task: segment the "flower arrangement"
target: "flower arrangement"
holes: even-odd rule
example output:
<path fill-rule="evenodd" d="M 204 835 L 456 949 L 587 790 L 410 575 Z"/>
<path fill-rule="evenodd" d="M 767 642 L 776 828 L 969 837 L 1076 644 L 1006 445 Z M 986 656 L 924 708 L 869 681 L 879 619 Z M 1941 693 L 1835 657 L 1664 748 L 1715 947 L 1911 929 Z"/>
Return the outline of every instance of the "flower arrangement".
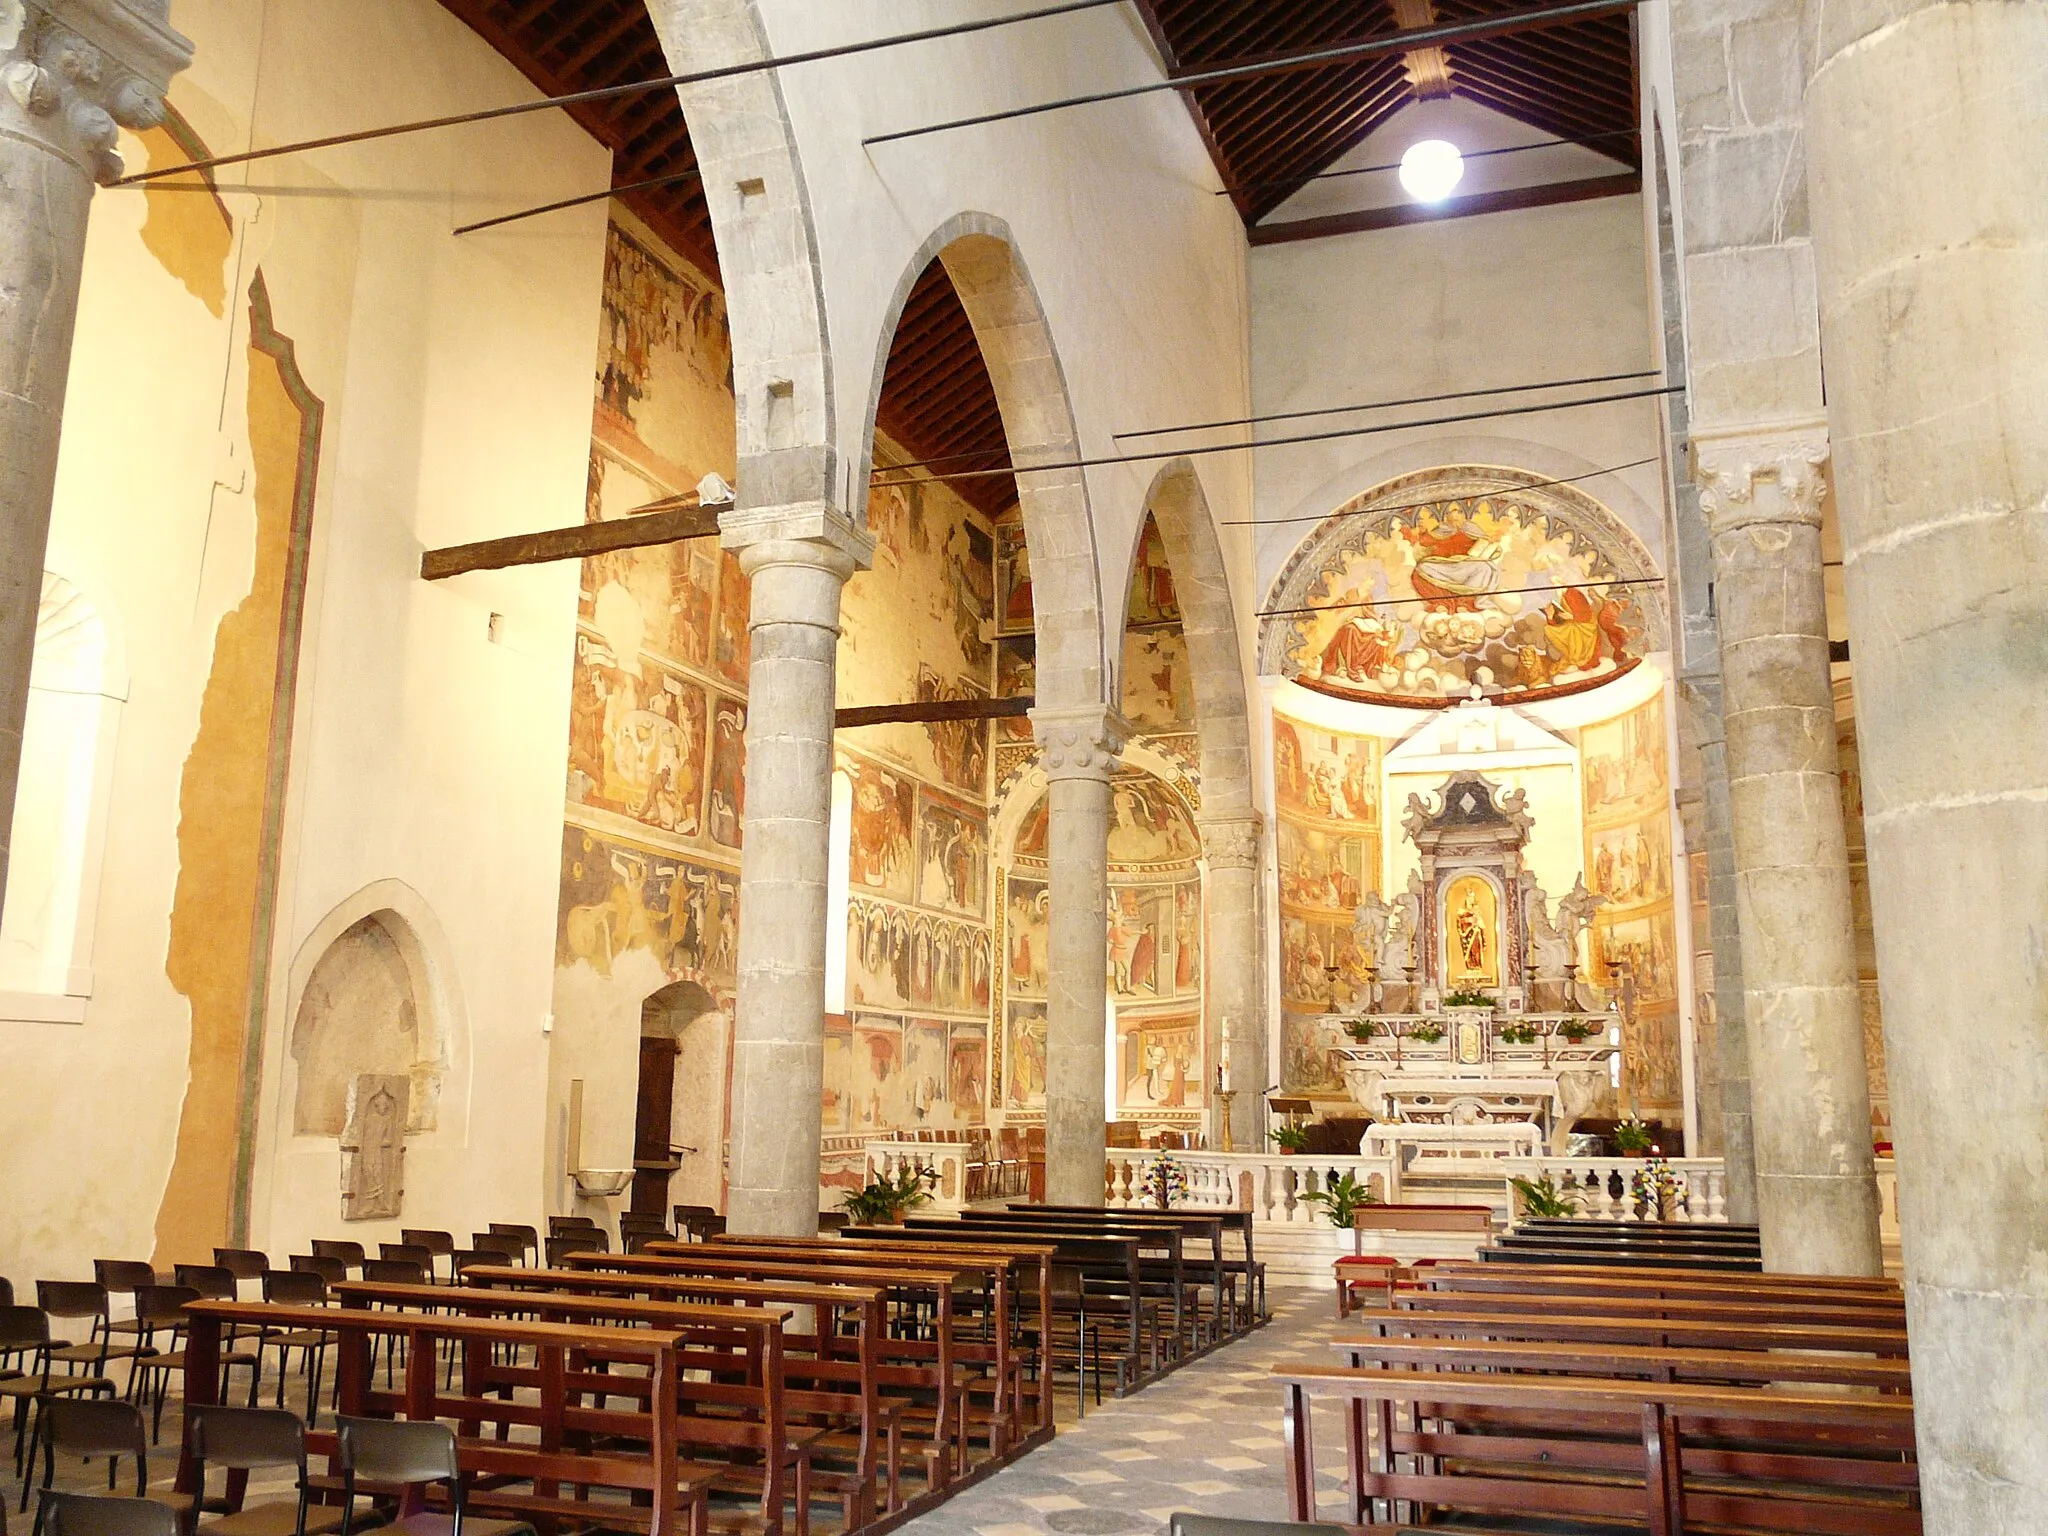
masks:
<path fill-rule="evenodd" d="M 1601 1027 L 1587 1020 L 1579 1019 L 1568 1019 L 1557 1025 L 1556 1034 L 1574 1044 L 1580 1044 L 1602 1031 Z"/>
<path fill-rule="evenodd" d="M 1653 1156 L 1631 1174 L 1630 1192 L 1637 1205 L 1638 1214 L 1652 1219 L 1673 1220 L 1678 1209 L 1688 1206 L 1688 1187 L 1683 1175 L 1672 1169 L 1668 1160 Z"/>
<path fill-rule="evenodd" d="M 848 1191 L 842 1197 L 842 1207 L 854 1223 L 862 1225 L 900 1225 L 907 1211 L 928 1203 L 939 1176 L 936 1171 L 905 1165 L 892 1174 L 873 1180 L 857 1191 Z"/>
<path fill-rule="evenodd" d="M 1503 1044 L 1523 1046 L 1534 1045 L 1538 1039 L 1538 1032 L 1534 1026 L 1528 1023 L 1516 1021 L 1503 1024 L 1497 1029 L 1497 1036 Z"/>
<path fill-rule="evenodd" d="M 1169 1209 L 1175 1200 L 1186 1196 L 1189 1188 L 1184 1170 L 1163 1150 L 1158 1156 L 1147 1163 L 1141 1179 L 1140 1192 L 1146 1200 L 1160 1209 Z"/>
<path fill-rule="evenodd" d="M 1425 1021 L 1411 1026 L 1407 1033 L 1408 1038 L 1425 1044 L 1434 1044 L 1443 1040 L 1446 1032 L 1441 1024 Z"/>
<path fill-rule="evenodd" d="M 1449 1008 L 1490 1008 L 1496 1006 L 1493 997 L 1485 991 L 1477 989 L 1463 989 L 1446 994 L 1442 1000 L 1442 1006 Z"/>
<path fill-rule="evenodd" d="M 1296 1153 L 1307 1150 L 1309 1142 L 1309 1133 L 1306 1127 L 1292 1122 L 1286 1122 L 1269 1130 L 1268 1135 L 1282 1153 Z"/>
<path fill-rule="evenodd" d="M 1625 1156 L 1640 1156 L 1653 1150 L 1652 1138 L 1648 1127 L 1637 1117 L 1632 1115 L 1616 1123 L 1612 1138 L 1617 1151 Z"/>

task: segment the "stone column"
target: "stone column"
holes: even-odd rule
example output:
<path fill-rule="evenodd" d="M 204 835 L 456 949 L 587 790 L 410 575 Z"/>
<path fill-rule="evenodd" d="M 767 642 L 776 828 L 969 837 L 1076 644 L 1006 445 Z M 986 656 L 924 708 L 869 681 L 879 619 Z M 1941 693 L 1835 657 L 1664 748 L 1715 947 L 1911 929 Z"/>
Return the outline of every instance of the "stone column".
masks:
<path fill-rule="evenodd" d="M 736 550 L 751 584 L 751 651 L 733 1059 L 728 1222 L 734 1232 L 773 1235 L 815 1234 L 819 1192 L 830 811 L 840 600 L 844 582 L 872 558 L 873 540 L 834 507 L 811 504 L 727 512 L 721 519 L 723 545 Z"/>
<path fill-rule="evenodd" d="M 1769 1269 L 1872 1276 L 1882 1267 L 1845 831 L 1841 806 L 1820 544 L 1828 439 L 1818 427 L 1692 441 L 1713 544 L 1734 874 L 1750 1059 L 1758 1211 Z"/>
<path fill-rule="evenodd" d="M 1721 681 L 1715 672 L 1686 679 L 1685 686 L 1696 740 L 1701 778 L 1701 812 L 1708 865 L 1708 905 L 1713 956 L 1717 1060 L 1714 1065 L 1719 1091 L 1721 1154 L 1724 1160 L 1727 1220 L 1741 1224 L 1757 1221 L 1756 1169 L 1752 1121 L 1750 1059 L 1735 882 L 1735 867 Z"/>
<path fill-rule="evenodd" d="M 1230 1128 L 1237 1151 L 1259 1151 L 1264 1149 L 1264 1090 L 1267 1086 L 1268 1054 L 1262 1010 L 1264 973 L 1259 926 L 1259 861 L 1263 820 L 1257 812 L 1203 816 L 1200 821 L 1207 874 L 1208 1014 L 1213 1021 L 1209 1087 L 1213 1089 L 1223 1041 L 1228 1040 L 1234 1095 Z M 1220 1146 L 1220 1106 L 1209 1116 L 1212 1147 Z"/>
<path fill-rule="evenodd" d="M 1898 1169 L 1924 1520 L 1928 1536 L 2037 1536 L 2048 1523 L 2048 983 L 2048 255 L 2048 5 L 1848 1 L 1808 13 L 1813 70 L 1806 96 L 1812 214 L 1852 654 L 1874 925 Z"/>
<path fill-rule="evenodd" d="M 191 44 L 167 24 L 167 0 L 0 0 L 0 287 L 0 893 L 4 893 L 7 858 L 88 213 L 95 184 L 107 185 L 124 174 L 116 144 L 117 125 L 144 128 L 162 119 L 162 95 L 171 77 L 191 62 Z"/>
<path fill-rule="evenodd" d="M 1046 1068 L 1046 1197 L 1049 1203 L 1100 1206 L 1104 1201 L 1106 1136 L 1107 904 L 1107 839 L 1112 771 L 1131 729 L 1110 706 L 1034 707 L 1030 715 L 1049 783 L 1048 858 L 1049 915 Z"/>

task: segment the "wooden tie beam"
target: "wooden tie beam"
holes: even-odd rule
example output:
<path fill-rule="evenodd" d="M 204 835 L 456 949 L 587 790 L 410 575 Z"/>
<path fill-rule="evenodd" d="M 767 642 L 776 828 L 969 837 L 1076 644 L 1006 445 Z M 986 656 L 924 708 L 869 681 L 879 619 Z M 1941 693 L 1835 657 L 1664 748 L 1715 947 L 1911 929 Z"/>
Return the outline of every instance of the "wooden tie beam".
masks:
<path fill-rule="evenodd" d="M 698 506 L 694 498 L 683 504 L 654 503 L 656 509 L 620 518 L 424 551 L 420 571 L 423 580 L 437 581 L 468 572 L 583 558 L 612 551 L 652 546 L 718 535 L 718 508 Z"/>

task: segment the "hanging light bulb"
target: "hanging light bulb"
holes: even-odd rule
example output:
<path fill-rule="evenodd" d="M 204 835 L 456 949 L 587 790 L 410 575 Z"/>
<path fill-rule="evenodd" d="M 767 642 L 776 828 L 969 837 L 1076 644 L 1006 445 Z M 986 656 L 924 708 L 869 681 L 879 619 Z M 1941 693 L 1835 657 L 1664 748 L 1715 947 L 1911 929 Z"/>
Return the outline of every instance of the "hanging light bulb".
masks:
<path fill-rule="evenodd" d="M 1438 138 L 1416 142 L 1404 154 L 1400 163 L 1399 179 L 1404 189 L 1416 200 L 1427 203 L 1439 202 L 1448 197 L 1460 182 L 1463 172 L 1463 156 L 1453 144 Z"/>

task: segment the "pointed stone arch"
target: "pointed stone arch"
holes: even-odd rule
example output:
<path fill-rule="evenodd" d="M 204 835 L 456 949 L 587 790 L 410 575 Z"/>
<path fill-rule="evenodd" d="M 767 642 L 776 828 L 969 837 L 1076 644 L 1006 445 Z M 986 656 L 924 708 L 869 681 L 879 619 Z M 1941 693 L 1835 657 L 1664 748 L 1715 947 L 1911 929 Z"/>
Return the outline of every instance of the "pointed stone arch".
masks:
<path fill-rule="evenodd" d="M 1113 679 L 1092 509 L 1080 469 L 1030 470 L 1032 463 L 1069 465 L 1080 456 L 1080 441 L 1067 384 L 1043 306 L 1008 225 L 992 215 L 970 211 L 954 215 L 933 231 L 908 258 L 886 308 L 867 391 L 856 484 L 865 485 L 871 468 L 876 420 L 890 347 L 912 289 L 934 258 L 943 262 L 973 328 L 993 385 L 1014 465 L 1032 569 L 1039 704 L 1064 707 L 1105 702 Z"/>
<path fill-rule="evenodd" d="M 778 70 L 763 70 L 677 89 L 713 224 L 732 340 L 737 443 L 738 511 L 820 502 L 844 507 L 849 488 L 841 482 L 835 439 L 835 398 L 821 266 L 807 185 Z M 680 74 L 764 61 L 772 55 L 756 0 L 647 0 L 669 67 Z"/>

